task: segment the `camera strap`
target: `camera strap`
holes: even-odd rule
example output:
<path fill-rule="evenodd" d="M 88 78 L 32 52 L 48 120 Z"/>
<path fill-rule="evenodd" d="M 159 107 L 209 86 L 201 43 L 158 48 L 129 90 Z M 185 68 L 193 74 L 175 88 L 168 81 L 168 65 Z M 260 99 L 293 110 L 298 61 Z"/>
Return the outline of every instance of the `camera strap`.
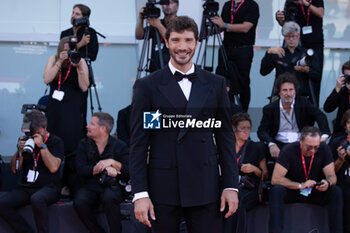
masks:
<path fill-rule="evenodd" d="M 249 143 L 249 139 L 245 141 L 240 147 L 237 154 L 238 158 L 237 159 L 237 164 L 238 166 L 243 163 L 244 158 L 247 146 Z M 238 155 L 239 153 L 239 157 Z"/>
<path fill-rule="evenodd" d="M 61 70 L 59 74 L 58 85 L 58 89 L 59 91 L 61 87 L 68 77 L 69 74 L 71 70 L 72 64 L 70 64 L 68 68 L 68 70 L 65 77 L 63 81 L 61 82 L 62 75 L 62 71 Z"/>
<path fill-rule="evenodd" d="M 306 24 L 307 26 L 309 25 L 310 15 L 310 10 L 311 9 L 307 8 L 307 14 L 306 16 L 304 5 L 301 3 L 300 2 L 302 12 L 306 20 Z M 310 0 L 309 2 L 311 5 L 312 1 L 312 0 Z"/>
<path fill-rule="evenodd" d="M 41 154 L 40 150 L 35 158 L 35 156 L 34 149 L 33 151 L 33 155 L 32 153 L 34 161 L 33 170 L 35 170 L 37 166 L 37 164 Z M 47 133 L 43 143 L 45 144 L 47 141 L 50 134 L 48 133 Z"/>
<path fill-rule="evenodd" d="M 310 174 L 311 168 L 313 163 L 314 157 L 314 153 L 312 156 L 309 166 L 308 172 L 307 173 L 306 167 L 305 158 L 302 152 L 302 149 L 300 145 L 301 156 L 304 173 L 306 178 L 306 182 L 307 181 Z"/>
<path fill-rule="evenodd" d="M 238 8 L 234 8 L 235 2 L 235 0 L 232 0 L 231 3 L 231 25 L 234 21 L 234 17 L 237 12 L 241 6 L 245 1 L 246 0 L 242 0 L 238 6 L 236 7 Z"/>

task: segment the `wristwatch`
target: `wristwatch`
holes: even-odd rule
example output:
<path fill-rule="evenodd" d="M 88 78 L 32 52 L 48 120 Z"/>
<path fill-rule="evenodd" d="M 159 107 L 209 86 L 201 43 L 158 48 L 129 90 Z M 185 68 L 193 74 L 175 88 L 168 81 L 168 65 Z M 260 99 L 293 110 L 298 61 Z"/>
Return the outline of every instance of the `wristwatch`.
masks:
<path fill-rule="evenodd" d="M 226 31 L 228 27 L 228 23 L 224 23 L 224 28 Z"/>
<path fill-rule="evenodd" d="M 47 147 L 47 145 L 46 144 L 42 144 L 41 148 L 40 146 L 40 151 L 42 149 L 46 149 Z"/>

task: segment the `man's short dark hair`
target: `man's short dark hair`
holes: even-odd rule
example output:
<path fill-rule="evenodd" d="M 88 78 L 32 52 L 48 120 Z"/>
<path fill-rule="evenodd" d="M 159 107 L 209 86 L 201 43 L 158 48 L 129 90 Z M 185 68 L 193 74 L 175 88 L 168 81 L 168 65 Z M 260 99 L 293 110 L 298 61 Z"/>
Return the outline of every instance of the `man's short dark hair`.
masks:
<path fill-rule="evenodd" d="M 342 67 L 342 73 L 344 74 L 345 69 L 346 70 L 350 70 L 350 61 L 348 61 L 344 63 Z"/>
<path fill-rule="evenodd" d="M 94 113 L 93 113 L 92 117 L 97 117 L 98 119 L 98 124 L 101 126 L 105 126 L 108 134 L 112 131 L 114 125 L 114 121 L 113 117 L 109 114 L 104 112 L 96 112 Z"/>
<path fill-rule="evenodd" d="M 81 4 L 77 4 L 73 6 L 73 9 L 77 7 L 79 8 L 82 13 L 83 16 L 85 16 L 89 17 L 91 13 L 91 11 L 89 7 L 85 5 Z"/>
<path fill-rule="evenodd" d="M 46 128 L 47 126 L 47 119 L 43 112 L 42 112 L 38 110 L 31 110 L 33 111 L 26 112 L 24 115 L 23 121 L 24 123 L 31 122 L 31 128 L 36 129 L 41 127 Z"/>
<path fill-rule="evenodd" d="M 185 31 L 192 31 L 194 34 L 196 40 L 198 40 L 198 29 L 197 25 L 193 19 L 189 17 L 185 16 L 178 16 L 171 20 L 167 26 L 166 34 L 166 38 L 168 41 L 170 37 L 170 33 L 173 32 L 181 33 Z"/>
<path fill-rule="evenodd" d="M 179 0 L 169 0 L 177 4 L 178 6 L 179 4 Z"/>
<path fill-rule="evenodd" d="M 300 137 L 302 141 L 308 136 L 314 137 L 317 136 L 321 137 L 321 133 L 319 129 L 317 127 L 311 126 L 307 126 L 305 127 L 301 130 L 301 134 Z"/>
<path fill-rule="evenodd" d="M 287 83 L 291 83 L 295 86 L 294 87 L 296 91 L 298 89 L 298 85 L 297 80 L 294 74 L 287 72 L 280 74 L 277 78 L 275 86 L 276 93 L 279 93 L 281 89 L 282 84 Z"/>
<path fill-rule="evenodd" d="M 348 109 L 343 115 L 341 120 L 341 124 L 344 128 L 345 127 L 347 122 L 350 118 L 350 109 Z"/>

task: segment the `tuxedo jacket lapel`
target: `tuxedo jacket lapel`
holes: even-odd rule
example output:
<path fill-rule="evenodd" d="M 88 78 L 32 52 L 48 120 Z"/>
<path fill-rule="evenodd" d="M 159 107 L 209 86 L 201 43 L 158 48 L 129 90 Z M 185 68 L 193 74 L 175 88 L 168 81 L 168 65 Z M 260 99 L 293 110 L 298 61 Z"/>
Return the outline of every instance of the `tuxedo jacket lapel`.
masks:
<path fill-rule="evenodd" d="M 173 108 L 180 110 L 185 108 L 187 103 L 187 100 L 182 91 L 181 88 L 173 76 L 168 66 L 167 68 L 163 70 L 165 72 L 162 76 L 161 82 L 158 86 L 158 87 L 160 91 L 167 100 L 171 103 Z"/>
<path fill-rule="evenodd" d="M 204 106 L 210 92 L 211 87 L 206 75 L 202 70 L 198 69 L 195 70 L 197 77 L 193 80 L 192 84 L 189 100 L 186 107 L 186 111 L 185 114 L 187 115 L 191 115 L 192 119 L 197 118 L 197 117 L 201 110 Z M 188 132 L 189 128 L 181 128 L 178 136 L 178 140 L 182 140 L 180 139 Z"/>

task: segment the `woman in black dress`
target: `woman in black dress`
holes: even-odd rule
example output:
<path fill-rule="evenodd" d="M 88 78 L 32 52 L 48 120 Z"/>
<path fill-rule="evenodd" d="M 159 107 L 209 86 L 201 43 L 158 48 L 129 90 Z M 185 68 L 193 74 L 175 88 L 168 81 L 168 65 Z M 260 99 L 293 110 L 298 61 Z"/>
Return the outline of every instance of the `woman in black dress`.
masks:
<path fill-rule="evenodd" d="M 75 64 L 73 59 L 68 58 L 68 52 L 70 49 L 70 37 L 65 37 L 60 40 L 58 47 L 56 56 L 52 56 L 48 59 L 43 76 L 45 84 L 50 84 L 50 91 L 46 113 L 48 121 L 48 131 L 53 133 L 60 137 L 64 141 L 65 155 L 67 155 L 73 152 L 84 135 L 83 134 L 84 127 L 83 122 L 83 106 L 86 106 L 86 98 L 83 98 L 84 93 L 88 90 L 89 84 L 89 74 L 87 65 L 84 59 L 81 58 L 76 60 Z"/>
<path fill-rule="evenodd" d="M 238 113 L 232 116 L 232 125 L 235 137 L 235 158 L 238 164 L 240 179 L 239 194 L 239 206 L 237 212 L 226 220 L 224 217 L 223 224 L 223 233 L 243 233 L 247 231 L 246 224 L 246 214 L 247 210 L 251 209 L 258 204 L 259 200 L 258 193 L 258 189 L 261 177 L 267 178 L 268 174 L 263 147 L 265 145 L 250 140 L 251 120 L 247 113 Z"/>

